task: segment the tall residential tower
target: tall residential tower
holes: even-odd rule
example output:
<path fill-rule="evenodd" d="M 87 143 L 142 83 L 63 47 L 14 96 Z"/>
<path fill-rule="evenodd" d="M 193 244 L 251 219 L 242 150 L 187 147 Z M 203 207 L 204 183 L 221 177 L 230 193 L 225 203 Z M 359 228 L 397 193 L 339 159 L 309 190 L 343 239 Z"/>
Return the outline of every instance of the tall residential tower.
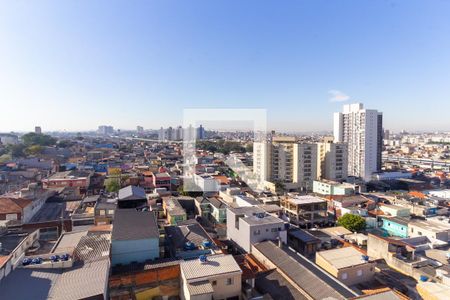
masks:
<path fill-rule="evenodd" d="M 361 103 L 344 105 L 343 112 L 338 112 L 334 114 L 334 141 L 348 144 L 348 175 L 360 177 L 367 181 L 371 179 L 372 174 L 381 170 L 381 156 L 383 139 L 382 120 L 382 113 L 372 109 L 365 109 Z"/>

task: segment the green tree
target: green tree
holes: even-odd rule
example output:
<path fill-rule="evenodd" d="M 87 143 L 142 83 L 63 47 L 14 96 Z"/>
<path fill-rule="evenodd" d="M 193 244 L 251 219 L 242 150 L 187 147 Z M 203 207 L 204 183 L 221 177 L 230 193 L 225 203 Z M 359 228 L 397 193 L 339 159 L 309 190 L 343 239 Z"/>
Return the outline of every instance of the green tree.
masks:
<path fill-rule="evenodd" d="M 36 155 L 41 153 L 43 149 L 43 147 L 39 145 L 32 145 L 28 147 L 24 150 L 24 152 L 25 154 L 30 155 Z"/>
<path fill-rule="evenodd" d="M 118 192 L 121 187 L 120 183 L 118 178 L 110 178 L 106 181 L 105 186 L 107 191 L 110 192 Z"/>
<path fill-rule="evenodd" d="M 48 135 L 42 134 L 37 134 L 33 132 L 31 132 L 22 136 L 22 140 L 25 145 L 28 146 L 34 145 L 47 146 L 55 145 L 56 141 L 56 139 Z"/>
<path fill-rule="evenodd" d="M 12 157 L 13 158 L 18 158 L 25 157 L 26 155 L 24 152 L 26 146 L 22 144 L 16 144 L 14 145 L 8 145 L 8 147 L 7 148 L 9 153 Z"/>
<path fill-rule="evenodd" d="M 364 230 L 366 226 L 366 223 L 365 219 L 358 215 L 350 214 L 345 214 L 345 215 L 339 218 L 338 221 L 338 225 L 342 226 L 347 229 L 353 232 L 358 232 Z"/>

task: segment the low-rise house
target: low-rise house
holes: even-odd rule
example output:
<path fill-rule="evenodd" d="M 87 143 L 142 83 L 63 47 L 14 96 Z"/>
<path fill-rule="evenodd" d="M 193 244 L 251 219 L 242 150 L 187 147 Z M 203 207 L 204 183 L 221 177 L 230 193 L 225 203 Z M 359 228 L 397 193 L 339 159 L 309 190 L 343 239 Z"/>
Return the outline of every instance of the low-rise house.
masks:
<path fill-rule="evenodd" d="M 211 208 L 210 219 L 213 223 L 214 224 L 225 224 L 226 222 L 226 218 L 227 214 L 226 212 L 228 205 L 223 201 L 217 198 L 208 198 L 209 201 L 211 206 L 209 207 Z"/>
<path fill-rule="evenodd" d="M 154 174 L 153 179 L 153 184 L 155 188 L 165 188 L 169 191 L 171 188 L 171 176 L 166 172 L 162 172 L 164 173 L 158 173 Z"/>
<path fill-rule="evenodd" d="M 308 195 L 302 196 L 296 195 L 294 196 L 286 196 L 281 198 L 280 203 L 284 213 L 291 223 L 302 226 L 311 227 L 314 225 L 322 225 L 326 224 L 330 221 L 328 217 L 327 208 L 327 201 L 323 199 L 313 196 Z"/>
<path fill-rule="evenodd" d="M 129 264 L 133 262 L 143 262 L 155 259 L 159 257 L 159 240 L 160 236 L 158 227 L 154 213 L 150 211 L 139 211 L 135 209 L 117 209 L 115 213 L 111 241 L 111 261 L 112 265 L 125 264 Z"/>
<path fill-rule="evenodd" d="M 32 206 L 33 201 L 27 199 L 19 198 L 4 197 L 0 197 L 0 220 L 6 220 L 19 221 L 25 223 L 29 221 L 33 216 L 33 204 Z"/>
<path fill-rule="evenodd" d="M 288 245 L 294 249 L 298 252 L 307 257 L 314 257 L 317 250 L 320 246 L 321 240 L 304 230 L 300 229 L 293 229 L 288 231 Z"/>
<path fill-rule="evenodd" d="M 118 195 L 118 208 L 136 208 L 144 206 L 147 204 L 147 199 L 146 194 L 144 189 L 140 187 L 130 185 L 128 186 L 123 188 L 119 190 Z"/>
<path fill-rule="evenodd" d="M 393 205 L 383 204 L 379 206 L 379 209 L 385 214 L 389 216 L 400 217 L 409 217 L 410 215 L 410 209 L 407 207 L 406 207 L 395 205 Z"/>
<path fill-rule="evenodd" d="M 168 223 L 172 225 L 176 225 L 177 223 L 182 222 L 187 220 L 187 216 L 186 212 L 177 199 L 172 197 L 170 197 L 163 200 L 163 209 Z"/>
<path fill-rule="evenodd" d="M 268 214 L 262 209 L 258 207 L 241 207 L 237 208 L 227 208 L 227 237 L 238 245 L 240 248 L 249 253 L 251 252 L 253 244 L 266 240 L 280 240 L 286 243 L 287 241 L 287 232 L 285 224 L 282 220 Z"/>
<path fill-rule="evenodd" d="M 299 295 L 296 299 L 349 299 L 358 295 L 337 279 L 329 275 L 319 267 L 301 255 L 290 250 L 285 247 L 280 247 L 271 241 L 265 241 L 255 245 L 252 255 L 267 268 L 271 270 L 275 270 L 281 274 L 282 278 L 292 284 Z M 288 294 L 287 290 L 283 295 Z"/>
<path fill-rule="evenodd" d="M 351 184 L 345 183 L 341 183 L 333 181 L 325 180 L 316 180 L 314 181 L 313 182 L 313 192 L 318 194 L 332 196 L 349 196 L 355 194 L 355 186 Z"/>
<path fill-rule="evenodd" d="M 214 179 L 215 178 L 208 174 L 194 174 L 193 181 L 198 188 L 202 191 L 207 192 L 216 192 L 220 190 L 220 186 L 219 182 Z"/>
<path fill-rule="evenodd" d="M 219 299 L 223 299 L 236 300 L 240 299 L 242 283 L 241 283 L 242 271 L 234 259 L 232 255 L 227 255 L 222 254 L 218 255 L 205 256 L 205 260 L 189 260 L 181 262 L 181 290 L 180 295 L 183 300 L 192 299 L 190 300 Z"/>
<path fill-rule="evenodd" d="M 43 184 L 44 184 L 44 188 L 73 188 L 77 196 L 79 196 L 86 193 L 90 183 L 90 178 L 94 172 L 75 170 L 70 171 L 58 172 L 54 174 L 48 178 L 42 180 Z"/>
<path fill-rule="evenodd" d="M 189 220 L 176 225 L 164 227 L 165 232 L 166 250 L 165 252 L 170 254 L 171 257 L 186 259 L 197 258 L 201 255 L 213 254 L 220 251 L 206 231 L 203 228 L 196 220 Z"/>
<path fill-rule="evenodd" d="M 335 249 L 316 252 L 315 263 L 345 284 L 349 286 L 373 280 L 375 269 L 374 271 L 375 264 L 369 261 L 367 256 L 364 255 L 353 247 L 346 247 Z"/>
<path fill-rule="evenodd" d="M 395 217 L 387 217 L 381 216 L 383 217 L 380 217 L 382 224 L 380 228 L 390 235 L 399 237 L 404 238 L 408 237 L 408 224 L 410 220 L 405 218 Z"/>
<path fill-rule="evenodd" d="M 252 197 L 241 195 L 237 195 L 239 196 L 235 196 L 235 204 L 240 207 L 249 206 L 255 206 L 260 204 L 260 202 L 254 198 Z"/>
<path fill-rule="evenodd" d="M 372 259 L 384 259 L 389 266 L 407 275 L 418 279 L 421 274 L 419 268 L 430 264 L 429 259 L 416 255 L 416 246 L 402 239 L 396 239 L 374 235 L 369 233 L 368 235 L 367 248 L 367 255 Z"/>
<path fill-rule="evenodd" d="M 117 207 L 117 199 L 112 199 L 104 198 L 100 197 L 98 201 L 96 203 L 94 207 L 94 219 L 95 225 L 101 225 L 110 224 L 113 222 L 114 218 L 115 211 Z"/>
<path fill-rule="evenodd" d="M 431 239 L 439 240 L 445 242 L 450 242 L 450 235 L 449 237 L 450 230 L 450 224 L 447 222 L 443 222 L 427 220 L 414 220 L 408 223 L 408 233 L 410 237 L 426 236 Z"/>

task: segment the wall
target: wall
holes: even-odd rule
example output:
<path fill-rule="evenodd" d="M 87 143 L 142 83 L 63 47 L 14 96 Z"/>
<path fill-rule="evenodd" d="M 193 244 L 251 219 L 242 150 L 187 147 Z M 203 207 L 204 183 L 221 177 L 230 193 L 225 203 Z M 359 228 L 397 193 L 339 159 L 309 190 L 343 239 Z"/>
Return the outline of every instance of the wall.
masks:
<path fill-rule="evenodd" d="M 406 225 L 399 224 L 391 220 L 387 219 L 383 219 L 383 223 L 381 228 L 387 231 L 392 235 L 404 238 L 408 237 L 408 226 Z"/>
<path fill-rule="evenodd" d="M 147 260 L 151 260 L 159 257 L 159 239 L 144 239 L 142 240 L 133 240 L 121 241 L 113 240 L 111 244 L 111 255 L 112 265 L 123 264 L 128 264 L 134 261 L 143 262 Z"/>
<path fill-rule="evenodd" d="M 387 257 L 388 249 L 388 242 L 371 234 L 368 235 L 367 248 L 367 252 L 368 256 L 372 259 L 376 259 L 385 258 Z"/>
<path fill-rule="evenodd" d="M 337 269 L 320 255 L 320 252 L 316 252 L 316 264 L 348 286 L 354 285 L 360 283 L 367 282 L 372 280 L 374 275 L 374 263 L 366 263 L 359 265 L 345 268 Z M 361 276 L 357 274 L 360 272 Z"/>

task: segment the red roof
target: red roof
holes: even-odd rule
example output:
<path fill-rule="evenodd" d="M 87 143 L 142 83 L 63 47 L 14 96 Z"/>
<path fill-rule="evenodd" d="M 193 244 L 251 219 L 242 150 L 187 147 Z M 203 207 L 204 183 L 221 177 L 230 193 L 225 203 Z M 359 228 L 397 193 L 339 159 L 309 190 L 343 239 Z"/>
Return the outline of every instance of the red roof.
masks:
<path fill-rule="evenodd" d="M 12 213 L 22 213 L 23 208 L 24 208 L 32 203 L 32 201 L 27 199 L 19 198 L 0 198 L 0 212 L 1 214 Z"/>

